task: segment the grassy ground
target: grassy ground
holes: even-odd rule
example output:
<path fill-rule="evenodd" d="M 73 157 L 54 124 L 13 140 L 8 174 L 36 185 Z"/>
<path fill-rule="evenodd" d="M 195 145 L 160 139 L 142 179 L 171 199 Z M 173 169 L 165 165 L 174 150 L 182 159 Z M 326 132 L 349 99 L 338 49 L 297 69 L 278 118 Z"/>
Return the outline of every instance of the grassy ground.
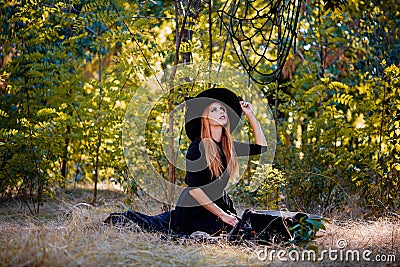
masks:
<path fill-rule="evenodd" d="M 103 225 L 102 221 L 112 212 L 127 210 L 123 203 L 124 195 L 117 191 L 109 190 L 101 190 L 98 195 L 98 204 L 95 208 L 89 204 L 92 196 L 90 190 L 72 189 L 62 194 L 55 200 L 46 201 L 39 214 L 32 216 L 23 204 L 11 200 L 1 202 L 0 217 L 0 266 L 266 266 L 293 266 L 400 266 L 400 219 L 395 217 L 370 220 L 346 220 L 330 219 L 330 223 L 326 223 L 327 231 L 320 231 L 321 237 L 316 242 L 320 256 L 323 250 L 327 250 L 323 261 L 281 262 L 277 257 L 264 259 L 266 251 L 283 249 L 277 245 L 268 247 L 251 245 L 234 246 L 222 241 L 215 244 L 200 243 L 187 240 L 168 241 L 161 238 L 159 234 L 136 232 Z M 397 262 L 389 262 L 345 261 L 344 254 L 350 249 L 359 251 L 360 255 L 364 250 L 371 250 L 371 260 L 377 255 L 386 256 L 395 255 Z M 135 210 L 153 215 L 161 212 L 161 204 L 145 197 L 135 202 Z M 331 255 L 337 255 L 338 260 L 334 261 L 328 257 L 328 250 L 337 249 L 337 242 L 342 239 L 346 242 L 341 262 L 339 251 Z"/>

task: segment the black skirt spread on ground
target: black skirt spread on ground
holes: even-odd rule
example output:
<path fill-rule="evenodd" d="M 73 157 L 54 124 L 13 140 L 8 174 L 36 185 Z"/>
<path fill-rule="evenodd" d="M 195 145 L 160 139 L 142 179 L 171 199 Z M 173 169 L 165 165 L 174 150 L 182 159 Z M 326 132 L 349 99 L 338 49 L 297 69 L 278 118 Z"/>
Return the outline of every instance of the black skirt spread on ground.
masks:
<path fill-rule="evenodd" d="M 248 241 L 260 244 L 279 243 L 292 243 L 299 244 L 315 236 L 318 229 L 315 228 L 315 224 L 321 223 L 323 218 L 321 216 L 296 212 L 261 210 L 251 210 L 247 209 L 239 219 L 239 223 L 226 234 L 226 240 L 237 244 L 243 241 Z M 105 219 L 104 223 L 136 231 L 145 231 L 162 233 L 166 239 L 175 238 L 192 238 L 199 239 L 192 234 L 206 233 L 200 237 L 202 241 L 215 241 L 214 237 L 205 232 L 195 231 L 190 235 L 176 232 L 171 229 L 171 221 L 174 216 L 175 210 L 152 216 L 129 210 L 125 212 L 113 213 Z M 303 232 L 307 232 L 306 236 L 302 235 L 296 236 L 294 229 L 301 227 Z"/>

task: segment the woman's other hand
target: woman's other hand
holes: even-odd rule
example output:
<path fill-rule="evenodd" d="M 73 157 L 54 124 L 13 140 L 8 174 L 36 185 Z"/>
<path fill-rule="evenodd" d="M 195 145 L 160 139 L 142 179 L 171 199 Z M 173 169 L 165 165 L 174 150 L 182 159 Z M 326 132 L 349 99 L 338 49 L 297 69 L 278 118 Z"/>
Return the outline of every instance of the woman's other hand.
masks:
<path fill-rule="evenodd" d="M 238 219 L 234 216 L 228 214 L 224 212 L 219 218 L 224 222 L 227 224 L 231 225 L 231 226 L 235 227 L 238 222 Z"/>

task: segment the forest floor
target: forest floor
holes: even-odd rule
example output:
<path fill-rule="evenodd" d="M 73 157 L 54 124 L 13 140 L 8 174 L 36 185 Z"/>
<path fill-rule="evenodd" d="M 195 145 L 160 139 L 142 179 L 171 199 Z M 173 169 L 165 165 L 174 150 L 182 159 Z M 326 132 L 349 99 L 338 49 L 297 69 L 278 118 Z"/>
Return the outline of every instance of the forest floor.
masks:
<path fill-rule="evenodd" d="M 322 237 L 318 238 L 315 243 L 318 248 L 317 258 L 324 260 L 310 261 L 305 260 L 293 261 L 283 261 L 289 254 L 278 255 L 279 250 L 287 252 L 287 248 L 278 245 L 264 246 L 251 244 L 243 245 L 232 245 L 222 240 L 214 244 L 197 242 L 193 240 L 165 240 L 158 234 L 132 231 L 109 226 L 102 223 L 111 212 L 125 211 L 128 207 L 123 204 L 125 196 L 121 191 L 109 189 L 98 190 L 98 203 L 95 208 L 89 204 L 92 200 L 92 190 L 79 188 L 67 190 L 59 194 L 56 199 L 46 200 L 39 213 L 32 215 L 24 204 L 14 200 L 1 200 L 0 205 L 0 266 L 268 266 L 400 266 L 400 217 L 394 214 L 390 217 L 369 219 L 329 218 L 329 222 L 325 223 L 326 229 L 319 232 Z M 136 198 L 133 206 L 137 211 L 152 215 L 161 213 L 161 204 L 148 197 Z M 291 254 L 292 257 L 301 256 L 304 251 Z"/>

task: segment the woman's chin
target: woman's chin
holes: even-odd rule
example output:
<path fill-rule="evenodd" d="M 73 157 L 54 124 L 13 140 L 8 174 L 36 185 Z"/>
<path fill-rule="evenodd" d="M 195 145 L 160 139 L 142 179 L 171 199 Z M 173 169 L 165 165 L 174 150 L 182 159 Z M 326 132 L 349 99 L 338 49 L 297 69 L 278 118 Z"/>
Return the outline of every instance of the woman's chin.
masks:
<path fill-rule="evenodd" d="M 213 126 L 217 126 L 226 127 L 227 126 L 227 122 L 225 121 L 214 121 Z"/>

